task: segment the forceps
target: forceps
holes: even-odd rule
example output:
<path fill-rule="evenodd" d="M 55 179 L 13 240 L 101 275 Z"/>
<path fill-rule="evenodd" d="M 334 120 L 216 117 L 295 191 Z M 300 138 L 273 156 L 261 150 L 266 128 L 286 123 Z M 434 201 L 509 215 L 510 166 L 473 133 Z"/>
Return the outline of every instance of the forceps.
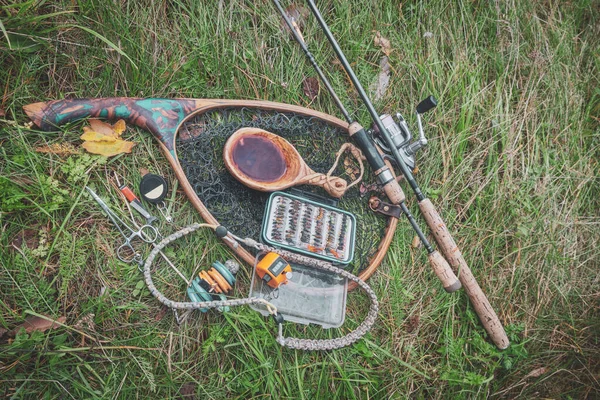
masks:
<path fill-rule="evenodd" d="M 124 239 L 124 243 L 119 246 L 116 251 L 118 259 L 126 263 L 136 262 L 141 266 L 144 262 L 141 254 L 133 248 L 132 241 L 136 238 L 140 238 L 143 242 L 150 243 L 154 243 L 158 236 L 158 231 L 154 226 L 146 224 L 140 227 L 139 230 L 135 230 L 128 225 L 109 208 L 108 206 L 90 187 L 86 186 L 87 190 L 117 228 Z"/>

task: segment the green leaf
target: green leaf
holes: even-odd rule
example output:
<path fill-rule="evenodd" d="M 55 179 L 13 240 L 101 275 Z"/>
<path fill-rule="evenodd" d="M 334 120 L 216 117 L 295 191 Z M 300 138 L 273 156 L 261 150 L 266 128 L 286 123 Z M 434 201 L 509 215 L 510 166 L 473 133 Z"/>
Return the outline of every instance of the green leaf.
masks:
<path fill-rule="evenodd" d="M 38 41 L 34 40 L 29 36 L 19 35 L 12 34 L 7 32 L 6 35 L 8 42 L 9 40 L 10 49 L 14 51 L 20 51 L 26 53 L 33 53 L 37 51 L 41 48 L 42 44 Z"/>
<path fill-rule="evenodd" d="M 65 343 L 67 339 L 67 334 L 59 334 L 61 335 L 56 335 L 52 340 L 53 344 L 57 346 L 59 346 Z"/>

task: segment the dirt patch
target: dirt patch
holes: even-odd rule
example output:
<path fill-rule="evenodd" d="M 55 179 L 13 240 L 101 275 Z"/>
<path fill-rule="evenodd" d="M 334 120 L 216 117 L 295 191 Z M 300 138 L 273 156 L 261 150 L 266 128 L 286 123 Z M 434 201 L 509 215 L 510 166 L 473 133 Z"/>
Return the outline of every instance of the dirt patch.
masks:
<path fill-rule="evenodd" d="M 31 250 L 38 248 L 39 244 L 39 235 L 38 230 L 34 229 L 24 229 L 15 236 L 11 242 L 11 245 L 15 248 L 19 249 L 23 249 L 24 246 Z"/>

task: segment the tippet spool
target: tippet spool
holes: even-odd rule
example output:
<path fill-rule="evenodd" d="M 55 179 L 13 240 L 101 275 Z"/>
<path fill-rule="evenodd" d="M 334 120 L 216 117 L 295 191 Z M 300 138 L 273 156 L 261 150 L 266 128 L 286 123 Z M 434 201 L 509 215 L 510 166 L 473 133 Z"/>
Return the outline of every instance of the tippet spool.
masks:
<path fill-rule="evenodd" d="M 187 288 L 187 293 L 192 302 L 198 302 L 218 300 L 227 300 L 224 294 L 231 291 L 236 281 L 235 275 L 238 271 L 240 267 L 238 263 L 233 260 L 228 260 L 223 264 L 217 261 L 213 263 L 212 268 L 200 272 L 198 276 L 192 280 L 191 285 Z M 224 307 L 218 311 L 229 311 L 229 307 Z M 209 310 L 204 308 L 201 312 L 206 312 Z"/>
<path fill-rule="evenodd" d="M 168 215 L 166 206 L 163 199 L 167 196 L 169 188 L 168 183 L 165 178 L 158 175 L 148 173 L 142 177 L 139 186 L 140 196 L 146 201 L 156 205 L 167 222 L 172 222 L 172 217 Z"/>
<path fill-rule="evenodd" d="M 167 194 L 169 189 L 167 181 L 162 177 L 158 175 L 148 173 L 142 177 L 139 187 L 141 196 L 145 201 L 155 204 L 159 204 L 163 201 Z"/>

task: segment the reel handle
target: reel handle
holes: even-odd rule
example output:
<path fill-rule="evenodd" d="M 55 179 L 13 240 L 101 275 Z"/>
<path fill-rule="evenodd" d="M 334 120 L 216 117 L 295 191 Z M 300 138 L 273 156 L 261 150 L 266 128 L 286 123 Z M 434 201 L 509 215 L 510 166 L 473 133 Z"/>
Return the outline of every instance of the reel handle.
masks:
<path fill-rule="evenodd" d="M 498 317 L 478 283 L 457 246 L 446 225 L 437 211 L 429 199 L 424 199 L 418 204 L 428 225 L 434 234 L 437 243 L 442 252 L 449 263 L 459 274 L 459 278 L 474 308 L 489 336 L 499 349 L 506 349 L 510 343 L 503 327 Z"/>
<path fill-rule="evenodd" d="M 416 110 L 418 114 L 422 114 L 436 107 L 437 105 L 437 101 L 434 96 L 430 95 L 430 96 L 423 100 L 417 105 Z"/>

